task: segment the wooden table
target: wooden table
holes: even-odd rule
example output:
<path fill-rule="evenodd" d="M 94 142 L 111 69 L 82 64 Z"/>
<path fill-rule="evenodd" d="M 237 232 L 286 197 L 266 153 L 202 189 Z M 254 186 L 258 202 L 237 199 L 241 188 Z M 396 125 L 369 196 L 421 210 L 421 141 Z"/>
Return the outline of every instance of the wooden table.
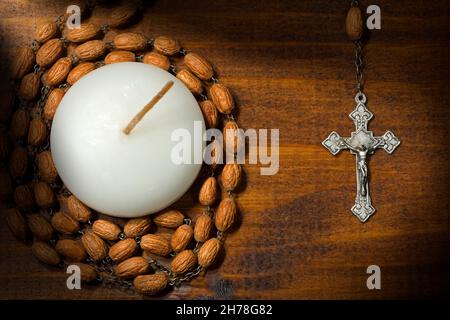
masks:
<path fill-rule="evenodd" d="M 225 257 L 220 265 L 203 276 L 163 297 L 170 299 L 203 298 L 332 299 L 436 297 L 449 293 L 449 178 L 450 144 L 448 134 L 450 114 L 449 103 L 450 15 L 448 1 L 373 1 L 381 7 L 383 29 L 373 32 L 366 50 L 367 66 L 366 70 L 368 107 L 375 115 L 369 126 L 378 135 L 390 129 L 403 141 L 393 156 L 379 150 L 370 161 L 372 197 L 378 212 L 365 224 L 361 224 L 349 211 L 355 196 L 355 178 L 354 157 L 347 152 L 333 158 L 320 144 L 332 129 L 346 135 L 355 128 L 346 115 L 354 109 L 354 47 L 346 39 L 343 27 L 348 1 L 207 1 L 155 1 L 144 9 L 144 20 L 132 28 L 149 35 L 173 35 L 188 49 L 204 55 L 214 62 L 222 82 L 231 88 L 239 107 L 239 123 L 244 128 L 278 128 L 280 132 L 280 171 L 274 176 L 260 176 L 260 165 L 245 165 L 246 180 L 238 199 L 242 219 L 238 228 L 227 238 Z M 0 298 L 139 299 L 144 297 L 98 286 L 85 286 L 83 290 L 70 291 L 65 287 L 66 274 L 46 267 L 35 261 L 28 247 L 16 241 L 9 232 L 2 217 L 0 232 Z M 14 46 L 31 42 L 37 23 L 61 14 L 70 1 L 4 1 L 0 1 L 1 70 L 4 74 Z M 382 290 L 368 290 L 366 269 L 371 264 L 380 265 L 382 274 Z M 195 197 L 196 186 L 180 203 L 188 208 Z"/>

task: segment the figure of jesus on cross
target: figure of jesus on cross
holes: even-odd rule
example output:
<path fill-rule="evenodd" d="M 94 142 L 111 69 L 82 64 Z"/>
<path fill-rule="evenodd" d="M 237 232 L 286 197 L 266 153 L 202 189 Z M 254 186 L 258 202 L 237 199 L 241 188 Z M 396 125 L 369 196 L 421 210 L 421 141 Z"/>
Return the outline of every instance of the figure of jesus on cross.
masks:
<path fill-rule="evenodd" d="M 365 107 L 366 97 L 362 92 L 358 92 L 355 98 L 357 105 L 354 111 L 349 115 L 355 124 L 356 130 L 352 132 L 350 137 L 342 137 L 337 133 L 333 131 L 329 135 L 321 144 L 326 148 L 334 155 L 338 154 L 341 150 L 348 149 L 351 153 L 356 155 L 356 165 L 357 193 L 354 205 L 350 211 L 359 218 L 361 222 L 365 222 L 374 213 L 376 209 L 372 206 L 369 191 L 369 172 L 367 163 L 369 155 L 373 154 L 377 148 L 383 148 L 387 153 L 391 154 L 399 145 L 400 141 L 392 132 L 388 131 L 381 137 L 374 137 L 372 131 L 367 130 L 368 122 L 374 115 Z"/>

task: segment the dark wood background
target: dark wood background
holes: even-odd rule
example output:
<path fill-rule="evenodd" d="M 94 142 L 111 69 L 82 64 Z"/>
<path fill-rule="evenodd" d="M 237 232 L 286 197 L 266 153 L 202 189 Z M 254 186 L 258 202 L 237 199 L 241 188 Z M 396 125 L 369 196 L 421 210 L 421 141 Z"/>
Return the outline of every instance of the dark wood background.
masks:
<path fill-rule="evenodd" d="M 332 129 L 346 135 L 354 129 L 347 115 L 354 107 L 354 84 L 353 45 L 346 40 L 343 25 L 349 1 L 316 0 L 312 1 L 155 1 L 144 9 L 144 19 L 133 27 L 147 35 L 171 35 L 177 37 L 185 47 L 205 55 L 214 63 L 222 81 L 232 89 L 240 108 L 239 123 L 244 128 L 280 128 L 280 172 L 274 176 L 260 176 L 258 165 L 246 165 L 246 186 L 238 198 L 242 221 L 226 242 L 226 254 L 221 264 L 203 276 L 165 295 L 167 299 L 206 298 L 328 299 L 437 297 L 449 294 L 449 203 L 449 118 L 450 15 L 448 1 L 440 0 L 429 1 L 387 0 L 363 1 L 364 5 L 379 4 L 382 14 L 382 29 L 373 33 L 366 48 L 368 108 L 376 114 L 369 127 L 378 135 L 390 129 L 403 141 L 393 156 L 379 150 L 369 163 L 372 174 L 370 186 L 377 213 L 365 224 L 361 224 L 350 212 L 355 193 L 354 158 L 347 152 L 333 158 L 320 144 Z M 29 248 L 15 240 L 9 233 L 2 217 L 0 229 L 0 298 L 139 299 L 144 297 L 102 287 L 85 286 L 84 290 L 70 291 L 65 288 L 66 275 L 39 264 L 31 255 Z M 0 19 L 1 69 L 5 71 L 14 46 L 31 42 L 37 23 L 58 16 L 71 1 L 0 1 Z M 382 289 L 370 291 L 366 286 L 366 268 L 372 264 L 380 265 L 382 272 Z M 194 197 L 193 193 L 181 201 L 187 208 Z M 103 18 L 105 10 L 99 10 L 93 16 Z"/>

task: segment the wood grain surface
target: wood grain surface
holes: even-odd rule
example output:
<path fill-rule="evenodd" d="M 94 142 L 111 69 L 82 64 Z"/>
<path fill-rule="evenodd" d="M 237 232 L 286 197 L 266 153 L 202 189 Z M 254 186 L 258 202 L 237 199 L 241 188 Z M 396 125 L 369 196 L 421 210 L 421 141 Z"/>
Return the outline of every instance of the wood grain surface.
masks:
<path fill-rule="evenodd" d="M 354 107 L 354 47 L 345 38 L 344 23 L 349 1 L 233 1 L 227 0 L 205 1 L 163 0 L 146 5 L 142 20 L 131 28 L 150 36 L 163 35 L 176 36 L 187 49 L 203 54 L 214 63 L 222 82 L 231 88 L 239 108 L 239 123 L 244 128 L 278 128 L 280 132 L 280 171 L 274 176 L 260 176 L 260 165 L 245 165 L 245 183 L 238 197 L 241 219 L 238 227 L 228 236 L 222 261 L 205 275 L 158 298 L 177 299 L 250 299 L 360 299 L 437 297 L 449 294 L 450 264 L 449 208 L 450 114 L 449 76 L 450 44 L 449 40 L 450 20 L 449 4 L 446 0 L 424 1 L 363 1 L 364 5 L 376 4 L 381 7 L 382 29 L 372 33 L 365 51 L 367 61 L 365 90 L 368 97 L 368 107 L 375 115 L 369 126 L 378 135 L 391 129 L 403 142 L 392 156 L 380 150 L 370 160 L 371 179 L 370 186 L 376 214 L 364 225 L 350 213 L 355 194 L 355 157 L 345 152 L 334 158 L 320 143 L 332 129 L 346 136 L 355 128 L 347 115 Z M 82 290 L 69 291 L 65 286 L 66 273 L 43 266 L 32 258 L 29 247 L 12 238 L 1 216 L 0 235 L 0 298 L 111 299 L 152 299 L 101 286 L 84 286 Z M 37 24 L 62 13 L 70 1 L 2 1 L 0 5 L 1 72 L 4 76 L 14 47 L 31 41 Z M 382 290 L 368 290 L 366 268 L 374 263 L 382 269 Z M 198 184 L 177 204 L 182 208 L 192 208 Z M 107 10 L 98 7 L 91 18 L 101 20 L 107 17 Z M 195 208 L 187 211 L 192 215 L 199 210 Z"/>

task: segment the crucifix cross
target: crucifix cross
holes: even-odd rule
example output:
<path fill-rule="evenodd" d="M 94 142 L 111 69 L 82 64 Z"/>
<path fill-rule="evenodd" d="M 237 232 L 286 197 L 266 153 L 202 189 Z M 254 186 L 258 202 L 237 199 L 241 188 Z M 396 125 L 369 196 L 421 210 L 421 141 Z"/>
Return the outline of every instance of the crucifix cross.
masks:
<path fill-rule="evenodd" d="M 369 185 L 368 156 L 374 153 L 375 149 L 381 148 L 390 154 L 398 147 L 400 141 L 391 131 L 387 131 L 383 136 L 374 137 L 372 131 L 367 130 L 368 122 L 374 115 L 365 107 L 366 97 L 362 92 L 358 92 L 355 99 L 357 105 L 354 111 L 349 114 L 350 118 L 355 122 L 356 131 L 352 132 L 350 137 L 342 137 L 333 130 L 321 144 L 334 155 L 338 154 L 341 150 L 348 149 L 351 153 L 356 155 L 356 172 L 357 192 L 355 201 L 355 205 L 351 209 L 352 213 L 358 217 L 363 223 L 377 210 L 372 206 L 369 191 Z"/>

